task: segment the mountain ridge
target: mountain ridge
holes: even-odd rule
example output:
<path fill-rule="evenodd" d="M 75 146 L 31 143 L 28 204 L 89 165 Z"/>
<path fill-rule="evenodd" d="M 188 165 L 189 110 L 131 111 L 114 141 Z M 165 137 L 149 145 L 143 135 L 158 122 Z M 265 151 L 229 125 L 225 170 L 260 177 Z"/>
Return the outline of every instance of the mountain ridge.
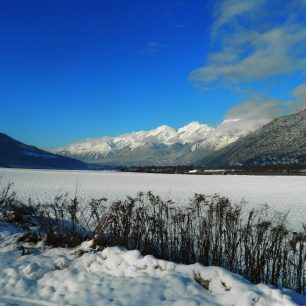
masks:
<path fill-rule="evenodd" d="M 118 165 L 137 165 L 142 166 L 155 164 L 158 165 L 168 165 L 189 164 L 203 156 L 208 155 L 217 150 L 221 149 L 264 124 L 267 123 L 267 120 L 260 121 L 254 120 L 247 120 L 236 118 L 230 118 L 225 120 L 218 126 L 214 127 L 194 121 L 178 129 L 163 125 L 148 131 L 141 131 L 123 134 L 116 137 L 89 138 L 78 142 L 73 143 L 67 146 L 53 149 L 51 152 L 65 156 L 76 158 L 85 162 Z"/>
<path fill-rule="evenodd" d="M 57 169 L 86 169 L 87 165 L 79 160 L 51 153 L 40 149 L 34 146 L 28 145 L 16 140 L 9 136 L 3 133 L 0 133 L 0 167 L 26 168 L 30 168 Z"/>
<path fill-rule="evenodd" d="M 290 115 L 277 118 L 265 125 L 243 137 L 221 150 L 217 152 L 207 160 L 203 159 L 200 163 L 209 165 L 228 166 L 248 166 L 282 164 L 291 164 L 295 163 L 306 164 L 306 108 L 296 113 Z"/>
<path fill-rule="evenodd" d="M 27 145 L 0 132 L 0 167 L 44 168 L 55 169 L 102 169 L 106 167 L 129 166 L 161 166 L 196 165 L 210 167 L 254 166 L 280 164 L 306 164 L 306 109 L 296 113 L 275 119 L 268 123 L 232 118 L 224 120 L 219 126 L 214 127 L 194 121 L 178 129 L 164 125 L 151 130 L 128 133 L 115 137 L 105 137 L 94 139 L 88 139 L 48 152 L 35 147 Z"/>

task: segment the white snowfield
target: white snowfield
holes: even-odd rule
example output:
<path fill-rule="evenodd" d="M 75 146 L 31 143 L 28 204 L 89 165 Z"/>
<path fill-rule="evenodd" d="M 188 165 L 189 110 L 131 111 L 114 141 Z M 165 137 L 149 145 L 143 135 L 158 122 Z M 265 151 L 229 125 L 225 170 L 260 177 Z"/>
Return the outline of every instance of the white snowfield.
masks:
<path fill-rule="evenodd" d="M 298 227 L 306 220 L 306 176 L 235 176 L 209 175 L 205 176 L 199 175 L 180 175 L 133 173 L 90 171 L 63 171 L 8 169 L 0 168 L 0 176 L 5 181 L 12 181 L 18 197 L 25 202 L 31 197 L 34 202 L 44 202 L 53 200 L 55 195 L 68 192 L 72 197 L 76 192 L 78 197 L 85 201 L 94 198 L 106 197 L 110 201 L 121 199 L 128 195 L 133 196 L 140 191 L 150 191 L 161 196 L 164 200 L 172 199 L 179 205 L 184 205 L 196 193 L 202 193 L 208 195 L 219 194 L 230 198 L 234 203 L 238 203 L 243 199 L 248 202 L 246 210 L 264 204 L 268 204 L 275 210 L 284 212 L 289 210 L 289 220 L 293 228 Z"/>
<path fill-rule="evenodd" d="M 151 256 L 142 257 L 138 251 L 128 251 L 118 248 L 108 248 L 98 252 L 90 249 L 91 242 L 86 242 L 76 249 L 47 248 L 40 242 L 36 245 L 24 245 L 28 248 L 32 248 L 32 254 L 21 256 L 21 251 L 17 249 L 16 239 L 23 234 L 15 227 L 0 223 L 0 305 L 131 305 L 135 306 L 154 305 L 163 305 L 190 306 L 196 305 L 275 306 L 286 306 L 306 304 L 306 298 L 289 291 L 280 291 L 261 284 L 254 285 L 239 276 L 217 267 L 205 267 L 199 264 L 183 265 L 156 259 Z"/>

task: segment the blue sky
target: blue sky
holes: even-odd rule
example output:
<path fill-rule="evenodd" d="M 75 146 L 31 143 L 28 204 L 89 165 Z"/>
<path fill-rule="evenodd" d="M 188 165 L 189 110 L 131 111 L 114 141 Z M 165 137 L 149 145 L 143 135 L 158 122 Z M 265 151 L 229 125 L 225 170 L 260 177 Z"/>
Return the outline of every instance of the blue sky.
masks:
<path fill-rule="evenodd" d="M 291 112 L 303 106 L 306 98 L 305 71 L 306 26 L 304 19 L 306 0 L 279 1 L 255 0 L 244 1 L 232 0 L 209 1 L 201 0 L 136 0 L 97 1 L 61 0 L 2 0 L 0 4 L 0 106 L 1 112 L 0 131 L 29 144 L 47 148 L 59 146 L 84 138 L 111 136 L 133 131 L 150 129 L 165 124 L 177 128 L 193 120 L 216 125 L 229 116 L 269 116 L 273 117 Z"/>

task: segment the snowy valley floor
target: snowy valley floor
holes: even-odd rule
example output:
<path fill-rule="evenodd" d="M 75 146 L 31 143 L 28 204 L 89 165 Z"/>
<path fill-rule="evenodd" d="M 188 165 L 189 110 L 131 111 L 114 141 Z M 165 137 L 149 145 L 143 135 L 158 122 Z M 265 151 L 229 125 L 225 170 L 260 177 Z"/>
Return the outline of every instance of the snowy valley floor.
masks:
<path fill-rule="evenodd" d="M 296 230 L 300 230 L 300 226 L 306 219 L 305 199 L 306 191 L 306 176 L 247 176 L 230 175 L 226 176 L 216 175 L 184 175 L 162 174 L 133 173 L 98 171 L 71 171 L 49 170 L 9 169 L 0 168 L 0 176 L 5 182 L 14 182 L 14 189 L 17 193 L 19 199 L 25 203 L 31 198 L 35 202 L 52 202 L 56 195 L 68 192 L 71 197 L 77 193 L 78 198 L 84 202 L 96 198 L 106 197 L 110 203 L 119 199 L 124 199 L 126 195 L 133 196 L 140 191 L 145 192 L 150 191 L 166 200 L 171 199 L 179 206 L 186 206 L 195 193 L 199 193 L 207 195 L 219 194 L 229 198 L 234 203 L 240 203 L 242 199 L 246 201 L 245 206 L 247 210 L 258 207 L 263 204 L 268 203 L 271 208 L 283 212 L 289 211 L 288 219 L 290 223 L 290 227 Z"/>
<path fill-rule="evenodd" d="M 147 256 L 143 257 L 138 251 L 128 251 L 118 248 L 108 248 L 98 252 L 90 249 L 90 242 L 86 242 L 76 249 L 53 248 L 47 247 L 41 242 L 37 244 L 23 243 L 24 250 L 18 240 L 23 234 L 22 230 L 6 223 L 0 223 L 0 305 L 140 305 L 179 305 L 183 306 L 196 305 L 225 305 L 246 306 L 251 305 L 274 306 L 306 305 L 306 298 L 288 290 L 282 291 L 261 284 L 254 285 L 237 275 L 217 267 L 205 267 L 199 264 L 187 265 L 181 265 Z"/>

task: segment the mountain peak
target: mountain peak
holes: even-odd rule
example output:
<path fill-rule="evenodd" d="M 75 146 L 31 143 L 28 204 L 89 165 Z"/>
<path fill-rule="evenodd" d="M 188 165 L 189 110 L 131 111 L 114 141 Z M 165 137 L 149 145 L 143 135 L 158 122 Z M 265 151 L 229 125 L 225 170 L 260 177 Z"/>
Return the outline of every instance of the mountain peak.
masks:
<path fill-rule="evenodd" d="M 184 132 L 189 131 L 191 132 L 196 131 L 200 129 L 211 129 L 213 128 L 206 124 L 202 124 L 197 121 L 193 121 L 178 129 L 178 133 L 180 133 Z"/>
<path fill-rule="evenodd" d="M 166 125 L 162 125 L 158 127 L 157 128 L 152 130 L 153 131 L 161 132 L 164 131 L 174 131 L 174 128 L 171 127 Z"/>

